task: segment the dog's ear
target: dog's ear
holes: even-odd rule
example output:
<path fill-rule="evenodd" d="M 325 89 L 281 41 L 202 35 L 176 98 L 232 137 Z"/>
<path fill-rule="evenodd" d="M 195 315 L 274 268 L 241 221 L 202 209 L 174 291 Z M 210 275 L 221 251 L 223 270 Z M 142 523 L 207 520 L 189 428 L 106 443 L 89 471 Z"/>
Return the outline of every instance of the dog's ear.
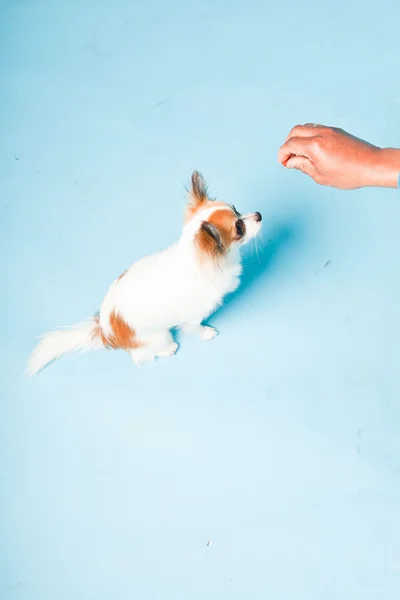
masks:
<path fill-rule="evenodd" d="M 210 259 L 218 260 L 225 255 L 225 251 L 221 234 L 218 228 L 209 222 L 204 221 L 201 225 L 195 237 L 196 246 L 201 260 Z"/>
<path fill-rule="evenodd" d="M 198 171 L 194 171 L 191 178 L 192 186 L 190 192 L 190 196 L 191 202 L 195 205 L 199 205 L 209 200 L 207 192 L 207 186 L 202 176 Z"/>

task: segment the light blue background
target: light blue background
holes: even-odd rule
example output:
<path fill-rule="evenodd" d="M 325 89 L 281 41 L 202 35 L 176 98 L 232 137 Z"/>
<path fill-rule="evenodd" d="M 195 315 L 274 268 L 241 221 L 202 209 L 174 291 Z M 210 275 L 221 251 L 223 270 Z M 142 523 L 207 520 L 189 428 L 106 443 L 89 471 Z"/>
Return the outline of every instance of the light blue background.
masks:
<path fill-rule="evenodd" d="M 1 329 L 1 554 L 0 597 L 5 600 L 195 600 L 199 599 L 300 600 L 394 600 L 400 598 L 400 386 L 399 382 L 400 304 L 400 197 L 397 191 L 369 190 L 346 193 L 319 187 L 301 173 L 286 171 L 276 163 L 277 150 L 293 124 L 310 121 L 337 125 L 380 145 L 400 145 L 400 7 L 392 0 L 262 2 L 165 0 L 120 3 L 3 1 L 0 11 L 1 117 L 0 159 Z M 138 257 L 168 245 L 180 235 L 185 185 L 194 167 L 204 172 L 212 193 L 244 210 L 260 210 L 264 215 L 263 249 L 260 260 L 248 253 L 243 287 L 212 320 L 222 335 L 210 345 L 183 337 L 178 356 L 137 371 L 124 353 L 104 352 L 64 358 L 30 382 L 21 376 L 37 335 L 55 326 L 71 324 L 95 313 L 110 282 Z"/>

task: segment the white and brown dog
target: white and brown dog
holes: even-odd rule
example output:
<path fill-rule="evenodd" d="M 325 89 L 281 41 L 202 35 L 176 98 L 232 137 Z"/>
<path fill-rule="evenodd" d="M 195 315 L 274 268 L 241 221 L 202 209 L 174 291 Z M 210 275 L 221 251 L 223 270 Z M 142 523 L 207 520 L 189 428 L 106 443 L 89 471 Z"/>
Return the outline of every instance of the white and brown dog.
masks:
<path fill-rule="evenodd" d="M 182 235 L 178 242 L 165 250 L 141 259 L 135 263 L 112 284 L 101 306 L 99 315 L 72 327 L 52 331 L 44 336 L 31 355 L 27 370 L 28 375 L 34 375 L 52 361 L 69 352 L 103 348 L 122 349 L 128 352 L 137 365 L 155 358 L 174 355 L 178 347 L 169 331 L 179 326 L 185 332 L 197 335 L 204 340 L 211 340 L 217 333 L 215 329 L 201 324 L 222 302 L 224 296 L 238 287 L 241 270 L 239 247 L 257 235 L 261 227 L 261 214 L 257 212 L 241 216 L 233 206 L 209 198 L 205 182 L 198 172 L 194 172 Z"/>

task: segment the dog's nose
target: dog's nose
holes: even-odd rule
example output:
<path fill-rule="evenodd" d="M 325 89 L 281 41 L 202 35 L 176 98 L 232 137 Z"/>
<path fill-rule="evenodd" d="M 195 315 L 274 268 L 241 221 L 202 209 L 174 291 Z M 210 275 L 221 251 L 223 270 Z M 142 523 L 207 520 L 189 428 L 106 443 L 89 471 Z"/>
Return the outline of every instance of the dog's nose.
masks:
<path fill-rule="evenodd" d="M 262 221 L 262 217 L 261 213 L 257 212 L 255 214 L 255 218 L 257 222 L 261 222 Z"/>

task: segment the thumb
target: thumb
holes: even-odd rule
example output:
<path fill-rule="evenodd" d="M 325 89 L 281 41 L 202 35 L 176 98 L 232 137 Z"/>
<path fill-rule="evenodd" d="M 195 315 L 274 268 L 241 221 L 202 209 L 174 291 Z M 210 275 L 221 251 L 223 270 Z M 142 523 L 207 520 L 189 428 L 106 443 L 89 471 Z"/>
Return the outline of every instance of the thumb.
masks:
<path fill-rule="evenodd" d="M 290 169 L 295 169 L 300 171 L 312 177 L 314 177 L 315 172 L 315 168 L 313 164 L 307 157 L 301 156 L 293 156 L 286 162 L 286 167 Z"/>

